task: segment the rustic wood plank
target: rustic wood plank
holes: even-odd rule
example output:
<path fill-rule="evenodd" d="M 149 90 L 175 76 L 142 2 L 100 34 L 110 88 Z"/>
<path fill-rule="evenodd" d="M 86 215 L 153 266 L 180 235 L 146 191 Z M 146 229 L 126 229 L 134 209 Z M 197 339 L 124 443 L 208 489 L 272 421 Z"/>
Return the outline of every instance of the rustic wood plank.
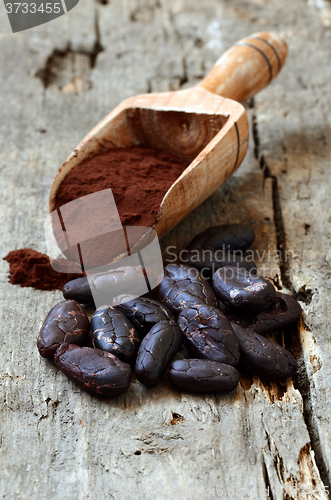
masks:
<path fill-rule="evenodd" d="M 305 8 L 301 2 L 225 2 L 189 0 L 178 2 L 145 0 L 125 3 L 113 1 L 106 5 L 90 2 L 82 3 L 69 14 L 53 22 L 54 30 L 0 38 L 2 109 L 0 158 L 3 185 L 0 231 L 3 255 L 12 249 L 30 246 L 45 252 L 42 222 L 47 213 L 49 187 L 58 167 L 88 130 L 125 97 L 143 92 L 168 90 L 193 85 L 209 70 L 222 51 L 241 37 L 265 28 L 283 29 L 291 42 L 290 62 L 276 81 L 255 100 L 255 107 L 248 110 L 251 122 L 257 118 L 260 144 L 251 142 L 247 159 L 234 177 L 162 240 L 164 254 L 169 244 L 181 250 L 198 231 L 221 222 L 253 221 L 257 235 L 256 250 L 270 250 L 275 257 L 282 241 L 274 179 L 266 176 L 277 175 L 287 246 L 299 255 L 285 269 L 264 256 L 265 272 L 280 286 L 290 286 L 307 301 L 307 288 L 312 290 L 312 301 L 305 306 L 304 329 L 300 332 L 302 378 L 295 386 L 263 383 L 256 377 L 243 376 L 236 392 L 222 396 L 195 396 L 173 390 L 165 380 L 156 389 L 146 389 L 135 380 L 126 395 L 106 401 L 81 392 L 48 362 L 40 358 L 35 345 L 37 333 L 47 312 L 61 297 L 61 292 L 42 292 L 10 285 L 7 281 L 8 264 L 0 260 L 1 329 L 3 344 L 0 354 L 1 379 L 1 466 L 0 491 L 3 498 L 119 498 L 196 499 L 210 496 L 230 498 L 281 499 L 326 498 L 320 477 L 329 467 L 327 440 L 330 423 L 328 417 L 328 351 L 327 316 L 329 282 L 324 279 L 328 238 L 327 156 L 331 134 L 326 113 L 331 103 L 321 90 L 326 89 L 328 72 L 323 63 L 330 50 L 330 37 L 315 6 Z M 46 61 L 56 76 L 48 75 L 50 82 L 46 90 L 40 78 L 45 74 Z M 314 35 L 303 56 L 297 51 L 307 36 L 307 30 Z M 260 158 L 263 153 L 270 172 L 260 168 Z M 93 69 L 89 58 L 97 56 Z M 318 455 L 318 468 L 312 447 Z"/>
<path fill-rule="evenodd" d="M 330 485 L 331 457 L 328 441 L 330 430 L 329 403 L 331 394 L 330 371 L 330 254 L 331 222 L 330 205 L 330 139 L 331 135 L 330 116 L 330 66 L 325 64 L 331 47 L 330 26 L 326 20 L 330 18 L 331 9 L 328 2 L 309 6 L 309 17 L 301 16 L 289 33 L 290 51 L 288 64 L 278 88 L 274 87 L 265 91 L 266 101 L 256 98 L 256 112 L 260 144 L 260 155 L 264 155 L 264 164 L 277 183 L 279 231 L 280 242 L 288 252 L 289 258 L 282 268 L 283 284 L 300 298 L 305 312 L 299 330 L 301 349 L 301 372 L 296 385 L 303 397 L 305 418 L 311 437 L 318 465 L 325 484 Z M 309 39 L 304 56 L 300 56 L 302 35 Z M 263 125 L 272 119 L 274 124 L 274 131 Z M 275 105 L 275 98 L 282 95 L 282 107 Z"/>

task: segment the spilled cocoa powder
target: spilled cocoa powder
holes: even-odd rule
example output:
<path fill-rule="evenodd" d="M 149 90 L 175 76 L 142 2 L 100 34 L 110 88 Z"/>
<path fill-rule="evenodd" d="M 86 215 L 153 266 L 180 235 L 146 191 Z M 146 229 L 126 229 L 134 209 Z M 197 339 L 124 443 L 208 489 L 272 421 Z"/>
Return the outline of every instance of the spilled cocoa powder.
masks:
<path fill-rule="evenodd" d="M 167 191 L 188 165 L 187 161 L 166 152 L 159 151 L 146 147 L 132 147 L 120 149 L 113 149 L 90 158 L 73 168 L 63 181 L 57 194 L 56 203 L 56 209 L 76 199 L 111 187 L 122 224 L 126 226 L 145 226 L 152 227 L 156 222 L 159 209 L 162 200 Z M 48 256 L 30 249 L 21 249 L 10 252 L 4 259 L 10 263 L 9 277 L 11 283 L 43 290 L 61 289 L 66 282 L 84 275 L 80 273 L 74 274 L 58 273 L 52 269 Z M 112 247 L 118 246 L 113 238 Z"/>
<path fill-rule="evenodd" d="M 32 287 L 39 290 L 50 290 L 61 289 L 69 281 L 85 275 L 81 273 L 74 274 L 72 273 L 59 273 L 52 269 L 49 257 L 45 254 L 43 254 L 32 249 L 25 249 L 10 251 L 7 256 L 3 258 L 10 264 L 9 274 L 9 281 L 13 284 L 18 284 L 23 287 Z M 65 269 L 66 261 L 62 261 L 63 269 Z M 70 263 L 70 267 L 72 270 L 72 263 Z"/>

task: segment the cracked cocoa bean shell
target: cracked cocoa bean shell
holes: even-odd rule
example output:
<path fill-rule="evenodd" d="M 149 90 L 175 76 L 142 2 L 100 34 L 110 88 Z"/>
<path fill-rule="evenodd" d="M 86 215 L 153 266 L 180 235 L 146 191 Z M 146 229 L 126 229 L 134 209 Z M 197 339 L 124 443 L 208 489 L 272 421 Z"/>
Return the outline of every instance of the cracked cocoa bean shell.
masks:
<path fill-rule="evenodd" d="M 141 343 L 138 351 L 135 369 L 138 380 L 144 384 L 149 386 L 156 385 L 161 379 L 168 365 L 181 346 L 183 335 L 181 330 L 177 324 L 172 320 L 167 319 L 155 324 L 144 338 Z"/>
<path fill-rule="evenodd" d="M 161 303 L 153 299 L 142 297 L 134 298 L 131 300 L 127 300 L 128 296 L 126 295 L 116 297 L 117 304 L 115 307 L 128 317 L 133 324 L 144 337 L 155 324 L 165 319 L 169 319 L 174 320 L 175 318 L 168 308 Z M 123 297 L 124 303 L 121 302 L 121 297 Z"/>
<path fill-rule="evenodd" d="M 88 347 L 82 347 L 72 344 L 63 343 L 57 350 L 54 357 L 55 364 L 68 378 L 85 390 L 92 393 L 105 396 L 116 396 L 126 392 L 131 382 L 132 372 L 131 368 L 128 364 L 121 361 L 112 354 L 101 350 Z"/>
<path fill-rule="evenodd" d="M 218 308 L 218 301 L 216 296 L 208 281 L 201 278 L 200 274 L 196 268 L 182 264 L 169 264 L 164 271 L 165 276 L 159 286 L 159 293 L 161 301 L 168 308 L 176 315 L 186 308 L 198 304 L 206 304 Z"/>
<path fill-rule="evenodd" d="M 136 329 L 125 315 L 116 308 L 108 306 L 102 306 L 95 311 L 91 318 L 92 336 L 92 342 L 94 347 L 113 354 L 123 361 L 130 361 L 135 355 L 138 349 L 140 342 L 140 337 Z"/>
<path fill-rule="evenodd" d="M 199 304 L 183 310 L 178 317 L 178 323 L 195 355 L 199 357 L 235 366 L 238 363 L 240 355 L 238 341 L 230 323 L 221 311 L 210 306 Z"/>
<path fill-rule="evenodd" d="M 52 358 L 60 344 L 64 342 L 81 345 L 87 336 L 89 329 L 89 321 L 84 311 L 78 302 L 71 300 L 65 300 L 55 305 L 48 314 L 41 328 L 37 341 L 37 345 L 40 355 L 45 358 Z"/>
<path fill-rule="evenodd" d="M 297 321 L 302 316 L 302 308 L 295 298 L 289 295 L 278 292 L 276 292 L 276 297 L 274 305 L 270 309 L 269 311 L 264 311 L 255 316 L 248 328 L 259 334 L 265 334 L 273 331 L 279 328 L 282 328 Z"/>
<path fill-rule="evenodd" d="M 247 310 L 243 315 L 243 312 L 234 309 L 226 311 L 226 316 L 230 322 L 234 322 L 247 329 L 256 333 L 263 335 L 284 327 L 296 322 L 301 316 L 302 312 L 302 308 L 295 298 L 287 294 L 276 292 L 276 298 L 274 303 L 268 309 L 257 314 L 248 314 Z"/>
<path fill-rule="evenodd" d="M 241 357 L 251 371 L 256 375 L 270 378 L 276 380 L 292 377 L 296 374 L 298 367 L 297 362 L 292 354 L 287 350 L 278 344 L 267 339 L 261 335 L 254 332 L 250 331 L 235 323 L 231 323 L 233 329 L 238 339 Z"/>
<path fill-rule="evenodd" d="M 237 386 L 239 382 L 239 374 L 236 369 L 229 365 L 209 360 L 201 359 L 184 359 L 175 361 L 171 364 L 168 378 L 177 386 L 188 391 L 198 393 L 205 393 L 228 392 L 234 390 Z"/>
<path fill-rule="evenodd" d="M 230 266 L 226 266 L 216 271 L 213 277 L 213 288 L 220 300 L 229 306 L 239 308 L 250 311 L 260 311 L 265 309 L 275 302 L 276 292 L 272 284 L 267 280 L 259 276 L 255 276 L 243 269 L 238 269 Z"/>
<path fill-rule="evenodd" d="M 220 250 L 240 250 L 245 251 L 253 242 L 255 238 L 255 234 L 253 229 L 251 226 L 244 224 L 225 224 L 211 227 L 200 233 L 192 240 L 188 246 L 189 249 L 199 247 L 203 249 Z"/>

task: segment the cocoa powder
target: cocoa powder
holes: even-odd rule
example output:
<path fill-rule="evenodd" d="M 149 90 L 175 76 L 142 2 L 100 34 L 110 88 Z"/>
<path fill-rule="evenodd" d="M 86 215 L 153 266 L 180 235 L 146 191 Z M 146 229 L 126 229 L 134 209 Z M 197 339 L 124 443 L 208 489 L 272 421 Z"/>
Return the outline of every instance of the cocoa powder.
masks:
<path fill-rule="evenodd" d="M 165 152 L 159 151 L 146 147 L 129 147 L 131 148 L 113 149 L 88 159 L 72 169 L 62 182 L 56 198 L 56 208 L 83 196 L 105 189 L 111 188 L 113 193 L 117 208 L 123 225 L 138 225 L 151 227 L 155 224 L 162 199 L 170 187 L 188 165 L 187 161 Z"/>
<path fill-rule="evenodd" d="M 32 287 L 39 290 L 52 290 L 59 289 L 61 290 L 65 283 L 73 279 L 83 276 L 85 275 L 78 272 L 77 274 L 69 273 L 60 273 L 53 270 L 48 256 L 32 249 L 22 249 L 11 251 L 4 259 L 10 264 L 9 275 L 9 281 L 13 284 L 18 284 L 23 287 Z M 66 261 L 63 261 L 63 269 L 65 269 Z M 70 263 L 71 271 L 72 269 L 72 263 Z"/>
<path fill-rule="evenodd" d="M 187 161 L 166 152 L 159 151 L 146 147 L 129 147 L 131 148 L 113 149 L 90 158 L 73 168 L 62 182 L 56 198 L 56 209 L 76 199 L 111 187 L 122 224 L 129 227 L 133 225 L 153 227 L 156 222 L 161 202 L 167 191 L 188 165 Z M 10 263 L 9 277 L 11 283 L 43 290 L 61 289 L 65 283 L 84 274 L 79 273 L 75 274 L 59 273 L 52 269 L 48 256 L 30 249 L 21 249 L 10 252 L 4 259 Z M 119 245 L 113 238 L 111 241 L 114 252 Z"/>

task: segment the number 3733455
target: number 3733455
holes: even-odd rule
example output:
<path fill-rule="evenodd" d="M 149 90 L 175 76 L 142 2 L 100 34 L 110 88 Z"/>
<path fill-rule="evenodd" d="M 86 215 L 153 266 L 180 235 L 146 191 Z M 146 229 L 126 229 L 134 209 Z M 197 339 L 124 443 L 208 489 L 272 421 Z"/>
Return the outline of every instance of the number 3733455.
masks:
<path fill-rule="evenodd" d="M 50 14 L 53 13 L 57 14 L 61 12 L 61 2 L 55 3 L 48 3 L 50 2 L 38 4 L 34 3 L 6 2 L 5 4 L 6 10 L 8 14 L 15 13 L 20 13 L 24 14 L 31 13 L 29 14 L 40 13 L 46 13 Z"/>

